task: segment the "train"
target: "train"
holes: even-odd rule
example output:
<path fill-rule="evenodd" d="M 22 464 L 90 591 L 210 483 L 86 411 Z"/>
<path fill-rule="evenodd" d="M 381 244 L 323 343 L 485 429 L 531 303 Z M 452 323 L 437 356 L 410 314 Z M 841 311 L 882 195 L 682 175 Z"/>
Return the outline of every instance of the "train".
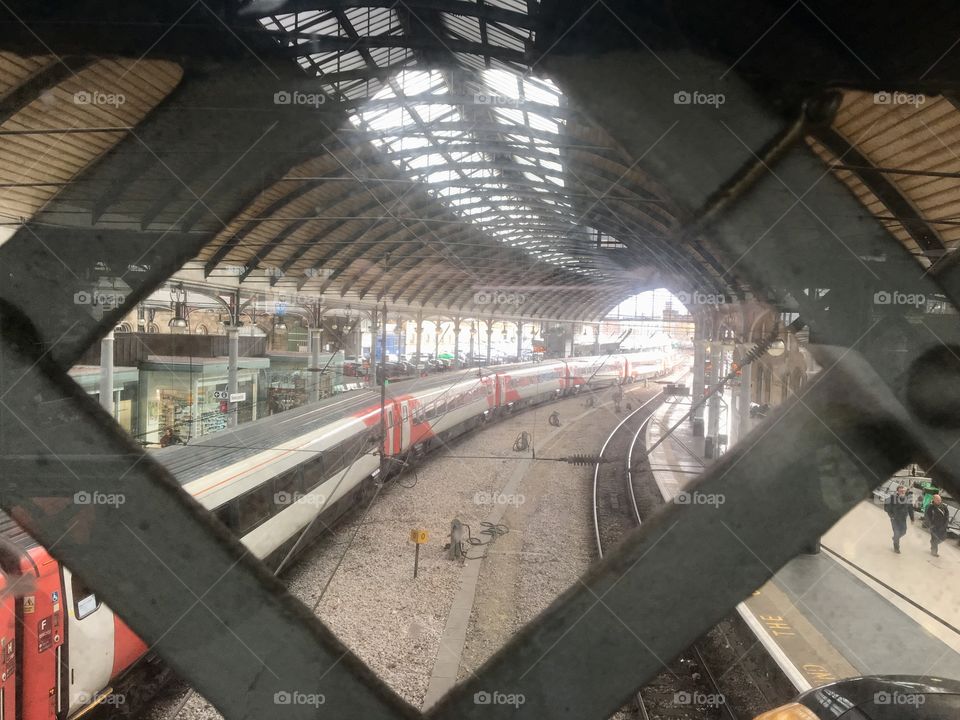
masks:
<path fill-rule="evenodd" d="M 456 371 L 427 379 L 388 385 L 382 407 L 379 390 L 362 390 L 312 403 L 203 438 L 203 444 L 171 446 L 149 452 L 174 475 L 185 491 L 210 512 L 262 561 L 276 571 L 345 513 L 372 495 L 378 483 L 400 470 L 410 459 L 478 426 L 526 407 L 580 392 L 662 376 L 674 368 L 675 358 L 644 353 L 587 357 Z M 101 704 L 113 704 L 111 716 L 121 716 L 161 664 L 127 625 L 87 587 L 11 519 L 0 512 L 0 565 L 3 569 L 0 614 L 0 720 L 75 720 Z"/>

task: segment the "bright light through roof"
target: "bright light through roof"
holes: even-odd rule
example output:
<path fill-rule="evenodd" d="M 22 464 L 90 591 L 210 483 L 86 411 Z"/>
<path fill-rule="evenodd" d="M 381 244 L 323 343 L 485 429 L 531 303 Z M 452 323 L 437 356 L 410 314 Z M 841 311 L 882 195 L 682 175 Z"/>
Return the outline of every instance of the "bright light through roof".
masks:
<path fill-rule="evenodd" d="M 561 91 L 549 80 L 524 76 L 500 68 L 477 71 L 404 70 L 385 82 L 365 108 L 362 104 L 350 119 L 357 128 L 370 132 L 372 142 L 412 179 L 425 184 L 428 192 L 444 202 L 453 212 L 500 241 L 520 248 L 541 262 L 563 265 L 576 273 L 593 273 L 584 263 L 583 253 L 570 253 L 586 232 L 565 191 L 572 177 L 560 149 L 565 120 Z"/>

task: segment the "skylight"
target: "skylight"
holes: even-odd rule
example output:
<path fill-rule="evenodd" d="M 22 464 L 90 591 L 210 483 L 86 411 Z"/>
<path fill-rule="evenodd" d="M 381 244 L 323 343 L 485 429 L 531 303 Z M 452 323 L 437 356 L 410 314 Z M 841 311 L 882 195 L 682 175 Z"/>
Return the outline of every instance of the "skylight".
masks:
<path fill-rule="evenodd" d="M 568 184 L 560 140 L 564 130 L 563 94 L 552 82 L 500 69 L 478 71 L 403 70 L 392 78 L 350 117 L 356 129 L 371 132 L 369 139 L 412 179 L 425 184 L 427 191 L 489 236 L 527 252 L 535 260 L 565 267 L 574 272 L 593 274 L 589 259 L 578 246 L 595 231 L 585 229 L 564 192 Z M 586 250 L 595 245 L 588 241 Z"/>

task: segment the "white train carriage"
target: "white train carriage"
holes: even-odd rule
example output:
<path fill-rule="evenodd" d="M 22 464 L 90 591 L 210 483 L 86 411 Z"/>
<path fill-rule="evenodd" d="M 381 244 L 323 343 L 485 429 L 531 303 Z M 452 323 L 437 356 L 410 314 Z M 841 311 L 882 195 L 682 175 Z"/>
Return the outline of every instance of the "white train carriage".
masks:
<path fill-rule="evenodd" d="M 622 383 L 626 375 L 626 361 L 623 355 L 607 355 L 572 358 L 567 361 L 568 371 L 571 383 L 576 386 L 587 384 L 594 388 L 607 386 Z"/>
<path fill-rule="evenodd" d="M 568 375 L 566 362 L 561 361 L 546 361 L 530 366 L 497 373 L 496 405 L 499 410 L 514 410 L 530 405 L 554 399 L 563 394 L 568 387 Z"/>
<path fill-rule="evenodd" d="M 399 410 L 402 431 L 396 439 L 398 453 L 404 453 L 415 447 L 426 452 L 433 445 L 435 440 L 455 437 L 482 423 L 489 415 L 494 406 L 494 396 L 495 380 L 493 375 L 470 374 L 450 384 L 414 391 L 409 394 L 396 397 L 394 401 Z"/>
<path fill-rule="evenodd" d="M 658 377 L 666 372 L 667 368 L 664 354 L 658 350 L 649 350 L 633 353 L 628 353 L 622 356 L 625 362 L 625 373 L 624 378 L 626 382 L 634 382 L 645 379 Z"/>
<path fill-rule="evenodd" d="M 301 436 L 187 483 L 184 488 L 242 540 L 254 555 L 269 562 L 281 559 L 288 544 L 321 513 L 337 515 L 378 471 L 379 407 L 360 416 L 341 418 Z M 317 523 L 319 533 L 326 524 Z"/>

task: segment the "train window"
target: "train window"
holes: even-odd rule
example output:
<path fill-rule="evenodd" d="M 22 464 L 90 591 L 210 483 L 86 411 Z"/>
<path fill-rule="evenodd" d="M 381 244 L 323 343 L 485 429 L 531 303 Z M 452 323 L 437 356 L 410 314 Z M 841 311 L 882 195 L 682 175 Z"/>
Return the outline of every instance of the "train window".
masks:
<path fill-rule="evenodd" d="M 214 513 L 221 523 L 230 530 L 236 532 L 238 525 L 237 503 L 233 501 L 215 509 Z"/>
<path fill-rule="evenodd" d="M 275 478 L 273 482 L 273 495 L 272 500 L 275 507 L 274 512 L 278 512 L 284 509 L 288 506 L 299 496 L 301 489 L 301 471 L 299 467 L 282 474 Z"/>
<path fill-rule="evenodd" d="M 74 610 L 77 620 L 81 620 L 90 615 L 98 609 L 100 605 L 100 603 L 95 595 L 76 574 L 71 576 L 71 586 L 74 606 Z"/>
<path fill-rule="evenodd" d="M 323 478 L 328 479 L 337 473 L 340 468 L 340 456 L 335 447 L 324 452 L 323 459 Z M 311 476 L 310 480 L 314 480 L 314 476 Z"/>
<path fill-rule="evenodd" d="M 242 535 L 259 525 L 271 515 L 272 507 L 271 487 L 267 485 L 255 489 L 240 498 L 239 503 L 239 521 L 238 534 Z"/>
<path fill-rule="evenodd" d="M 317 455 L 315 458 L 299 467 L 302 479 L 301 488 L 303 492 L 308 492 L 321 484 L 326 477 L 325 470 L 325 460 L 323 455 Z"/>
<path fill-rule="evenodd" d="M 358 460 L 364 451 L 364 442 L 362 436 L 348 439 L 341 444 L 341 449 L 344 467 L 348 467 L 353 463 Z"/>
<path fill-rule="evenodd" d="M 355 460 L 355 448 L 351 449 L 351 441 L 345 441 L 331 448 L 326 454 L 325 461 L 326 477 L 330 477 L 348 467 Z"/>

